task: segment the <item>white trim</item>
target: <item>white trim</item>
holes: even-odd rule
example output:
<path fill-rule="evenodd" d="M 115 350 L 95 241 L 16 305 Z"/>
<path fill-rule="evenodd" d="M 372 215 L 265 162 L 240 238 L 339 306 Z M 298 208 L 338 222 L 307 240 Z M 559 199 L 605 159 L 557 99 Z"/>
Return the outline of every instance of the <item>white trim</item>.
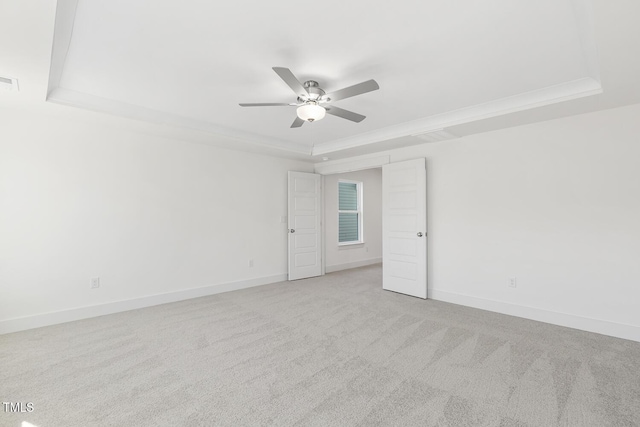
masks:
<path fill-rule="evenodd" d="M 362 241 L 350 241 L 348 242 L 338 242 L 338 247 L 347 246 L 362 245 L 366 242 Z"/>
<path fill-rule="evenodd" d="M 309 155 L 310 148 L 299 142 L 289 142 L 278 139 L 261 136 L 251 132 L 229 128 L 202 120 L 198 120 L 152 109 L 70 90 L 58 87 L 50 91 L 46 101 L 62 105 L 75 107 L 119 117 L 203 132 L 210 134 L 242 141 L 243 143 L 265 148 L 269 148 L 289 153 Z"/>
<path fill-rule="evenodd" d="M 457 304 L 509 315 L 552 324 L 611 336 L 640 342 L 640 326 L 636 326 L 564 313 L 556 312 L 538 308 L 525 306 L 482 298 L 435 289 L 429 289 L 429 295 L 431 299 Z"/>
<path fill-rule="evenodd" d="M 275 275 L 207 286 L 160 294 L 151 295 L 132 299 L 112 302 L 29 316 L 0 321 L 0 335 L 25 330 L 58 324 L 148 307 L 237 290 L 274 283 L 287 281 L 287 274 Z"/>
<path fill-rule="evenodd" d="M 317 163 L 314 165 L 315 173 L 327 175 L 352 172 L 380 167 L 386 164 L 390 163 L 390 155 L 376 155 L 374 156 L 360 157 L 357 159 L 351 159 L 337 160 L 326 163 Z"/>
<path fill-rule="evenodd" d="M 321 198 L 320 205 L 321 213 L 321 236 L 321 275 L 326 275 L 326 237 L 325 226 L 326 222 L 325 199 L 325 176 L 321 175 L 320 182 L 321 180 L 321 192 L 320 190 Z"/>
<path fill-rule="evenodd" d="M 312 152 L 313 156 L 326 155 L 338 151 L 358 147 L 411 135 L 430 132 L 445 128 L 535 108 L 602 93 L 603 89 L 599 80 L 589 77 L 579 79 L 551 86 L 467 107 L 452 111 L 426 117 L 412 121 L 390 126 L 350 137 L 315 144 Z"/>
<path fill-rule="evenodd" d="M 78 0 L 58 0 L 56 6 L 55 26 L 54 28 L 52 48 L 47 94 L 49 94 L 59 87 L 74 28 Z"/>
<path fill-rule="evenodd" d="M 378 264 L 382 262 L 382 258 L 375 258 L 373 259 L 365 260 L 346 263 L 329 266 L 326 267 L 326 272 L 329 273 L 355 268 Z"/>

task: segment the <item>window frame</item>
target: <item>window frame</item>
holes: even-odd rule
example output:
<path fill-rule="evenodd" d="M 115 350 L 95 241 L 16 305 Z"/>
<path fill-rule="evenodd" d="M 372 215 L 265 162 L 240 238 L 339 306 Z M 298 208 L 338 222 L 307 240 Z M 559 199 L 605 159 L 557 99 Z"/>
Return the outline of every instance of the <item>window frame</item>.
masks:
<path fill-rule="evenodd" d="M 337 188 L 337 196 L 336 194 L 337 202 L 337 234 L 338 246 L 347 246 L 364 244 L 363 225 L 363 181 L 358 181 L 343 179 L 338 179 Z M 340 242 L 340 213 L 357 213 L 358 231 L 358 240 L 344 242 Z M 340 210 L 340 183 L 356 184 L 356 190 L 357 194 L 356 198 L 357 204 L 357 210 Z"/>

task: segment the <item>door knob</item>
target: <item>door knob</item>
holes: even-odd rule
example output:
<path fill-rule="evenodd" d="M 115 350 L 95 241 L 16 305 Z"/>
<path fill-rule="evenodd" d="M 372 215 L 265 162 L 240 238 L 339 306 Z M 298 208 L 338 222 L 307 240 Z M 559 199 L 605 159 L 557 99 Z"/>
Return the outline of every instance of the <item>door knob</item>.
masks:
<path fill-rule="evenodd" d="M 422 232 L 418 232 L 417 235 L 418 237 L 422 237 L 423 235 L 423 233 Z"/>
<path fill-rule="evenodd" d="M 295 229 L 290 229 L 290 233 L 295 233 Z"/>

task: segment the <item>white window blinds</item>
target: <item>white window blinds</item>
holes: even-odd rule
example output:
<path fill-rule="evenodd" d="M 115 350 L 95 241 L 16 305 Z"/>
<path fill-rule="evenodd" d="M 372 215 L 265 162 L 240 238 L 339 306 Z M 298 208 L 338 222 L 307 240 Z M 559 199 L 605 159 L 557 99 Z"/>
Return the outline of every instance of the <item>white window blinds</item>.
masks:
<path fill-rule="evenodd" d="M 338 185 L 339 210 L 338 215 L 338 243 L 358 243 L 362 241 L 361 236 L 361 223 L 362 219 L 361 204 L 361 183 L 345 182 L 339 182 Z"/>

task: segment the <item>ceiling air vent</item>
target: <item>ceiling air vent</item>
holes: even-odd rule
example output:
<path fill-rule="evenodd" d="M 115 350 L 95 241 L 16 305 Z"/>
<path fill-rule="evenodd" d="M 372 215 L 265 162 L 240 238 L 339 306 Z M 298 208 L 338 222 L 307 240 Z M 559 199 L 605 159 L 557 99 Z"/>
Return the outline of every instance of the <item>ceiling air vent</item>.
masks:
<path fill-rule="evenodd" d="M 14 78 L 0 77 L 0 89 L 3 89 L 9 91 L 18 91 L 19 89 L 18 84 L 18 80 Z"/>
<path fill-rule="evenodd" d="M 427 142 L 439 142 L 452 139 L 458 138 L 459 136 L 447 131 L 442 129 L 435 130 L 419 134 L 410 135 L 412 136 L 421 139 Z"/>

